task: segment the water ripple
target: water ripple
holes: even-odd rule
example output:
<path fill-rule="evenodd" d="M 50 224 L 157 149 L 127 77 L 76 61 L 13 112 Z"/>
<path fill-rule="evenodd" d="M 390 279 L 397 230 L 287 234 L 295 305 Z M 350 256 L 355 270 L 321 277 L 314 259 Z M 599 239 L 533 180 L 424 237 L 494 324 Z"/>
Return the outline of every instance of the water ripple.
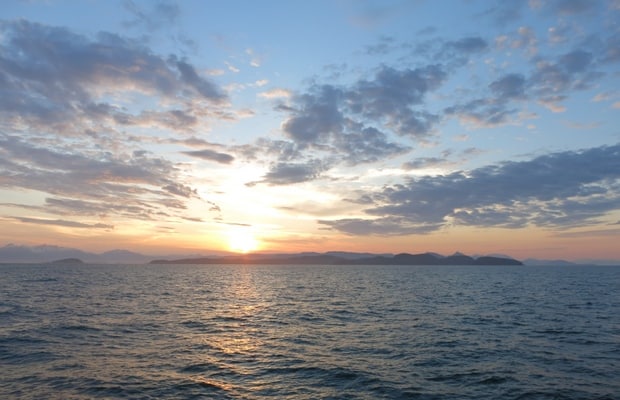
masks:
<path fill-rule="evenodd" d="M 613 399 L 620 393 L 617 368 L 620 363 L 620 268 L 439 267 L 371 266 L 94 266 L 4 266 L 0 266 L 0 398 L 51 399 L 129 398 L 134 399 L 191 398 L 248 399 Z"/>

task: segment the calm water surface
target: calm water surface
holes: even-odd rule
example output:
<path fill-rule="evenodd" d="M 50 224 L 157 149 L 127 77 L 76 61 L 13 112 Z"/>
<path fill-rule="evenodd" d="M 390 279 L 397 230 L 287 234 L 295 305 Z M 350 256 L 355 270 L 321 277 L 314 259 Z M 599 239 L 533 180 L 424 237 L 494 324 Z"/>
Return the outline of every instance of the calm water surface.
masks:
<path fill-rule="evenodd" d="M 0 265 L 0 399 L 84 399 L 89 398 L 178 399 L 620 399 L 620 267 L 322 266 Z"/>

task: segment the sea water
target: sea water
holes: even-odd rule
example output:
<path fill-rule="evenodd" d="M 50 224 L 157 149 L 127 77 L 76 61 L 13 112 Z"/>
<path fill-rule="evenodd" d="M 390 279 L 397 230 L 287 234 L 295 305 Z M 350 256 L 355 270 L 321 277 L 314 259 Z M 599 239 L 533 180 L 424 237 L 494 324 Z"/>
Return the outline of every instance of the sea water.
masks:
<path fill-rule="evenodd" d="M 81 265 L 0 265 L 0 399 L 447 399 L 620 399 L 620 267 L 426 266 Z"/>

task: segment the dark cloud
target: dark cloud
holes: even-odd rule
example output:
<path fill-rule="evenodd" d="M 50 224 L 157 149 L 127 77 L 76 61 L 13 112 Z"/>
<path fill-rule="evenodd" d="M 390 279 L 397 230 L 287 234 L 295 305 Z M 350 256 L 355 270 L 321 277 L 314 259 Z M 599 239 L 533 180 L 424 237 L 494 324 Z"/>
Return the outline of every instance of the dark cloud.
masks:
<path fill-rule="evenodd" d="M 198 197 L 196 189 L 190 187 L 179 183 L 172 182 L 162 187 L 162 189 L 167 192 L 174 195 L 187 198 Z"/>
<path fill-rule="evenodd" d="M 540 97 L 548 97 L 554 95 L 564 95 L 573 90 L 582 90 L 588 88 L 602 75 L 595 73 L 592 53 L 582 50 L 575 50 L 564 54 L 555 60 L 539 61 L 536 65 L 536 69 L 528 79 L 528 86 L 533 95 Z"/>
<path fill-rule="evenodd" d="M 305 92 L 294 97 L 291 105 L 281 106 L 279 110 L 288 112 L 289 116 L 283 124 L 283 131 L 294 144 L 295 153 L 312 150 L 322 152 L 340 159 L 350 165 L 373 162 L 407 152 L 411 148 L 391 140 L 390 135 L 404 136 L 419 140 L 425 140 L 439 121 L 440 117 L 425 110 L 415 108 L 422 104 L 426 95 L 440 86 L 448 76 L 438 64 L 412 69 L 397 69 L 386 66 L 380 67 L 371 79 L 361 79 L 348 86 L 338 86 L 327 84 L 314 84 Z"/>
<path fill-rule="evenodd" d="M 246 185 L 252 186 L 258 183 L 263 183 L 271 185 L 285 185 L 305 182 L 314 180 L 320 177 L 323 172 L 329 168 L 321 160 L 313 160 L 303 163 L 285 163 L 281 162 L 272 165 L 269 171 L 264 175 L 262 180 L 257 182 L 251 182 Z"/>
<path fill-rule="evenodd" d="M 234 161 L 234 157 L 228 154 L 219 152 L 213 150 L 207 149 L 191 151 L 184 151 L 181 153 L 194 157 L 199 158 L 210 161 L 214 161 L 223 164 L 229 164 Z"/>
<path fill-rule="evenodd" d="M 519 99 L 525 97 L 526 79 L 522 74 L 511 73 L 505 75 L 501 78 L 491 83 L 489 87 L 495 96 L 505 101 L 511 99 Z"/>
<path fill-rule="evenodd" d="M 421 104 L 426 94 L 438 88 L 448 75 L 437 65 L 430 65 L 423 68 L 400 70 L 384 66 L 379 69 L 372 80 L 360 80 L 350 87 L 339 88 L 331 85 L 314 86 L 306 93 L 296 97 L 291 117 L 284 123 L 283 129 L 293 140 L 304 143 L 328 142 L 344 132 L 346 121 L 353 121 L 355 129 L 365 125 L 365 121 L 378 123 L 399 135 L 421 138 L 428 136 L 437 117 L 425 111 L 412 109 L 412 107 Z"/>
<path fill-rule="evenodd" d="M 193 66 L 184 61 L 176 61 L 175 63 L 177 68 L 181 74 L 181 80 L 187 84 L 190 87 L 194 89 L 205 98 L 217 101 L 221 101 L 226 97 L 220 89 L 216 85 L 197 74 Z"/>
<path fill-rule="evenodd" d="M 350 129 L 350 133 L 344 133 L 335 138 L 334 144 L 343 159 L 350 165 L 356 165 L 362 163 L 370 163 L 385 159 L 389 157 L 407 152 L 409 148 L 403 145 L 397 144 L 389 141 L 386 134 L 372 127 L 365 127 L 361 126 L 356 129 Z"/>
<path fill-rule="evenodd" d="M 448 175 L 410 179 L 404 184 L 385 187 L 383 191 L 372 195 L 374 206 L 365 211 L 372 218 L 320 221 L 325 225 L 350 234 L 392 234 L 417 233 L 435 230 L 452 225 L 466 225 L 513 228 L 531 225 L 550 227 L 570 227 L 592 222 L 610 212 L 620 210 L 620 144 L 574 152 L 570 151 L 555 153 L 520 162 L 508 162 L 476 169 L 469 172 L 455 172 Z"/>
<path fill-rule="evenodd" d="M 454 41 L 448 42 L 446 47 L 450 47 L 460 52 L 467 53 L 475 53 L 483 51 L 487 49 L 488 45 L 487 41 L 480 37 L 467 37 Z"/>
<path fill-rule="evenodd" d="M 446 72 L 438 65 L 429 65 L 421 68 L 399 70 L 385 66 L 379 69 L 372 80 L 360 80 L 351 89 L 346 92 L 347 110 L 353 114 L 358 114 L 366 118 L 386 122 L 388 126 L 396 128 L 396 134 L 417 137 L 428 135 L 429 127 L 421 130 L 407 129 L 413 125 L 405 121 L 427 118 L 420 117 L 423 113 L 410 107 L 422 104 L 426 94 L 438 88 L 447 78 Z"/>
<path fill-rule="evenodd" d="M 181 144 L 191 147 L 201 147 L 209 145 L 213 145 L 215 144 L 209 142 L 206 140 L 200 138 L 194 137 L 188 137 L 190 138 L 182 139 L 170 139 L 170 143 Z"/>
<path fill-rule="evenodd" d="M 304 145 L 324 141 L 334 135 L 337 135 L 342 132 L 344 117 L 340 110 L 341 103 L 343 99 L 343 95 L 342 91 L 335 87 L 330 85 L 322 85 L 317 87 L 312 88 L 310 92 L 299 96 L 296 100 L 298 107 L 294 112 L 293 116 L 284 123 L 283 128 L 286 134 L 293 140 Z"/>
<path fill-rule="evenodd" d="M 590 52 L 582 50 L 577 50 L 564 54 L 559 60 L 558 64 L 563 66 L 566 71 L 570 74 L 580 73 L 586 71 L 590 65 L 593 59 L 593 54 Z"/>
<path fill-rule="evenodd" d="M 605 43 L 603 52 L 604 56 L 603 57 L 603 61 L 610 62 L 620 62 L 620 35 L 616 34 L 611 36 L 607 39 Z"/>
<path fill-rule="evenodd" d="M 204 89 L 205 81 L 197 76 L 190 65 L 184 62 L 174 60 L 172 65 L 139 43 L 115 34 L 103 32 L 94 40 L 75 34 L 64 28 L 51 27 L 22 20 L 11 22 L 3 22 L 1 26 L 6 39 L 3 47 L 2 70 L 10 76 L 17 78 L 30 92 L 38 92 L 48 97 L 52 96 L 52 90 L 61 92 L 52 97 L 57 100 L 70 93 L 72 100 L 77 96 L 85 96 L 91 85 L 110 85 L 109 89 L 113 88 L 133 90 L 137 89 L 169 96 L 176 96 L 186 89 L 194 89 L 208 99 L 221 100 L 222 95 Z"/>
<path fill-rule="evenodd" d="M 419 51 L 426 55 L 429 59 L 436 63 L 442 63 L 444 72 L 452 73 L 466 64 L 476 56 L 489 49 L 489 44 L 484 38 L 477 36 L 471 36 L 453 40 L 446 41 L 442 39 L 436 39 L 425 42 L 420 46 L 416 46 L 415 56 L 417 57 Z"/>
<path fill-rule="evenodd" d="M 420 234 L 430 233 L 440 228 L 442 224 L 413 224 L 403 218 L 393 217 L 385 217 L 377 219 L 344 219 L 332 221 L 328 220 L 319 220 L 318 222 L 331 228 L 350 235 L 370 235 L 391 236 L 411 234 L 413 233 Z"/>

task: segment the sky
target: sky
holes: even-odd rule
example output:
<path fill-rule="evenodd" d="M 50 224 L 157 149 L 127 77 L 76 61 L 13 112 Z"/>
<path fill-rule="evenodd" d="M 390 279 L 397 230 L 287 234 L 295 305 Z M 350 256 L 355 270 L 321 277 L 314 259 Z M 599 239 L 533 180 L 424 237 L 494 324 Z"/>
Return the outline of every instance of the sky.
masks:
<path fill-rule="evenodd" d="M 127 249 L 152 254 L 220 251 L 249 252 L 348 251 L 381 253 L 424 252 L 510 255 L 516 258 L 620 259 L 620 0 L 458 0 L 174 1 L 29 0 L 3 2 L 0 21 L 0 245 L 58 245 L 92 251 Z"/>

